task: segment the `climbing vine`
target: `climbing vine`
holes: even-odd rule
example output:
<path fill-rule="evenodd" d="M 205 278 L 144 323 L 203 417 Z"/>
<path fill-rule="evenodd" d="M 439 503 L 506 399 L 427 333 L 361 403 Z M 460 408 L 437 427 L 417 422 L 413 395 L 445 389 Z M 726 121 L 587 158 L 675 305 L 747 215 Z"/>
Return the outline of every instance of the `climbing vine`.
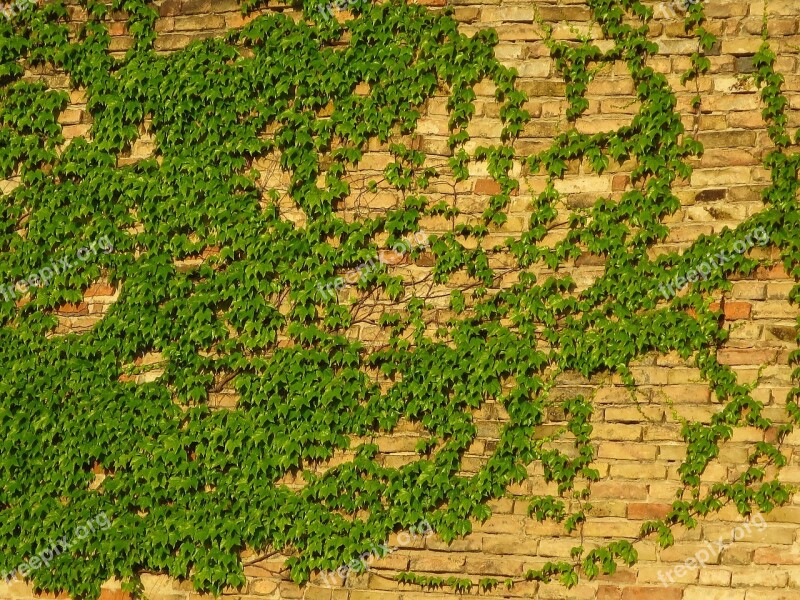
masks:
<path fill-rule="evenodd" d="M 115 576 L 135 591 L 141 571 L 162 571 L 212 593 L 244 583 L 243 551 L 285 551 L 292 578 L 300 583 L 370 549 L 374 541 L 426 519 L 446 542 L 452 541 L 492 514 L 488 506 L 538 462 L 559 493 L 530 498 L 530 518 L 563 522 L 567 533 L 583 527 L 598 471 L 593 468 L 592 397 L 551 395 L 561 376 L 573 375 L 600 381 L 615 374 L 633 388 L 632 363 L 650 354 L 676 353 L 697 365 L 720 407 L 710 423 L 683 422 L 687 453 L 680 470 L 682 488 L 666 518 L 645 524 L 641 533 L 672 544 L 672 529 L 733 503 L 743 515 L 785 503 L 790 490 L 771 474 L 786 461 L 778 446 L 800 417 L 797 388 L 789 395 L 787 421 L 774 441 L 755 444 L 746 470 L 736 482 L 701 486 L 701 475 L 737 427 L 774 428 L 752 393 L 716 355 L 728 338 L 711 299 L 761 263 L 743 253 L 666 301 L 658 288 L 760 227 L 793 277 L 800 278 L 800 223 L 796 203 L 800 158 L 793 152 L 780 76 L 767 40 L 753 61 L 773 150 L 764 161 L 773 176 L 761 210 L 733 230 L 699 238 L 687 251 L 652 258 L 648 251 L 670 233 L 664 221 L 681 207 L 672 186 L 688 177 L 702 146 L 685 130 L 668 80 L 647 63 L 658 47 L 648 36 L 652 10 L 637 0 L 586 0 L 608 44 L 557 41 L 543 28 L 556 70 L 566 83 L 567 128 L 542 152 L 527 156 L 515 142 L 532 119 L 512 70 L 494 58 L 495 31 L 462 35 L 449 9 L 436 13 L 395 0 L 378 5 L 354 3 L 352 19 L 340 22 L 307 1 L 304 20 L 269 11 L 219 39 L 204 40 L 167 55 L 155 53 L 157 13 L 145 0 L 82 1 L 88 18 L 76 28 L 63 1 L 57 0 L 0 20 L 0 177 L 18 183 L 0 202 L 0 272 L 12 283 L 104 237 L 114 248 L 0 303 L 0 570 L 8 572 L 91 517 L 104 512 L 112 524 L 28 575 L 39 589 L 95 598 L 102 583 Z M 343 294 L 320 295 L 319 287 L 416 233 L 434 216 L 452 222 L 451 231 L 430 235 L 428 250 L 414 248 L 406 259 L 430 264 L 430 284 L 449 287 L 450 319 L 435 323 L 436 299 L 389 268 L 372 269 L 359 280 L 354 303 Z M 627 66 L 640 107 L 630 124 L 613 131 L 586 135 L 576 126 L 588 107 L 587 88 L 600 69 L 617 61 Z M 618 201 L 605 198 L 569 214 L 570 233 L 557 243 L 545 243 L 562 205 L 556 183 L 577 163 L 596 175 L 630 160 L 631 183 Z M 572 584 L 637 560 L 631 540 L 619 540 L 525 574 L 525 579 Z M 393 154 L 380 179 L 367 181 L 365 194 L 391 189 L 399 200 L 383 212 L 353 220 L 342 208 L 356 192 L 353 174 L 376 143 Z M 432 199 L 434 182 L 464 181 L 480 162 L 498 185 L 478 220 L 464 219 L 456 205 Z M 22 76 L 41 64 L 60 70 L 85 95 L 92 133 L 66 143 L 59 120 L 71 96 Z M 119 297 L 90 332 L 59 333 L 59 308 L 84 301 L 86 290 L 103 280 L 120 289 Z M 473 476 L 462 474 L 462 458 L 478 434 L 472 413 L 492 399 L 509 414 L 493 453 Z M 427 100 L 446 95 L 450 157 L 439 164 L 413 142 Z M 496 144 L 471 150 L 469 126 L 475 113 L 476 85 L 492 81 L 504 130 Z M 402 419 L 425 430 L 416 459 L 401 467 L 384 466 L 374 436 L 395 431 Z M 532 199 L 525 233 L 497 243 L 520 183 L 513 174 L 520 164 L 526 177 L 545 176 L 545 189 Z M 714 38 L 704 27 L 702 3 L 687 12 L 686 29 L 699 40 L 684 85 L 707 73 Z M 604 259 L 604 273 L 580 292 L 567 269 L 586 253 Z M 486 590 L 515 581 L 442 579 L 404 572 L 401 582 Z M 122 59 L 111 54 L 111 11 L 123 12 L 133 44 Z M 145 134 L 153 140 L 153 156 L 120 164 Z M 351 335 L 363 323 L 379 327 L 385 341 L 375 346 Z M 235 409 L 215 410 L 213 397 L 224 390 L 238 396 Z M 264 164 L 275 164 L 287 177 L 285 190 L 271 184 Z M 564 453 L 546 442 L 568 434 L 576 452 Z M 324 471 L 316 468 L 346 449 L 353 457 Z M 551 439 L 536 434 L 553 419 L 564 425 Z M 380 315 L 365 312 L 365 296 L 376 301 Z M 299 490 L 284 483 L 299 474 L 305 482 Z M 264 2 L 245 0 L 243 11 L 259 9 Z M 148 368 L 158 376 L 136 380 Z M 496 285 L 508 273 L 515 283 Z"/>

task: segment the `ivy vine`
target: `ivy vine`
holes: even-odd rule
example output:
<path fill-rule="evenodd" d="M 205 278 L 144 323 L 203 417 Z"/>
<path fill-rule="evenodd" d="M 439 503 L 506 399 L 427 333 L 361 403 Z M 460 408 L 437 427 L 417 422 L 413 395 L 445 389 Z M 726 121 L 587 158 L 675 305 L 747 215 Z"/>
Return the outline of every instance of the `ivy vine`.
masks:
<path fill-rule="evenodd" d="M 699 238 L 687 251 L 651 258 L 649 250 L 670 233 L 664 221 L 681 207 L 672 185 L 688 178 L 702 146 L 684 129 L 668 79 L 647 64 L 658 46 L 648 38 L 652 10 L 638 0 L 586 0 L 609 45 L 558 41 L 544 31 L 555 67 L 566 83 L 568 128 L 543 152 L 526 156 L 516 142 L 532 118 L 512 70 L 494 58 L 495 31 L 462 35 L 449 8 L 438 13 L 399 1 L 352 5 L 353 19 L 340 23 L 307 1 L 304 21 L 270 11 L 220 39 L 198 41 L 168 56 L 154 52 L 158 14 L 146 0 L 81 1 L 88 19 L 76 27 L 63 0 L 56 0 L 0 21 L 0 177 L 18 183 L 0 201 L 0 272 L 10 282 L 21 280 L 50 262 L 106 235 L 115 250 L 30 291 L 22 301 L 0 301 L 0 571 L 8 571 L 101 511 L 113 524 L 29 575 L 38 589 L 93 598 L 112 576 L 136 591 L 141 571 L 162 571 L 212 593 L 244 583 L 243 551 L 286 551 L 291 578 L 300 583 L 365 551 L 376 541 L 426 519 L 447 543 L 492 514 L 487 504 L 527 477 L 528 466 L 539 461 L 559 494 L 531 497 L 530 516 L 564 523 L 567 533 L 583 527 L 598 471 L 593 468 L 592 398 L 551 394 L 563 375 L 598 380 L 614 375 L 635 387 L 631 364 L 649 354 L 676 353 L 699 368 L 720 408 L 709 424 L 685 421 L 686 458 L 680 468 L 682 488 L 666 518 L 644 524 L 641 534 L 672 544 L 672 530 L 732 503 L 744 515 L 787 501 L 791 490 L 770 473 L 786 462 L 779 445 L 800 418 L 799 388 L 792 389 L 777 440 L 757 443 L 738 481 L 701 487 L 701 475 L 737 427 L 774 428 L 752 393 L 716 355 L 728 338 L 711 301 L 730 287 L 731 276 L 750 276 L 761 262 L 743 253 L 667 302 L 658 287 L 757 228 L 764 228 L 790 276 L 800 280 L 800 219 L 797 207 L 799 154 L 793 153 L 782 86 L 767 39 L 753 62 L 773 149 L 764 161 L 773 176 L 761 210 L 733 230 Z M 444 216 L 453 230 L 430 236 L 430 258 L 415 249 L 408 259 L 430 267 L 430 284 L 450 287 L 451 319 L 433 322 L 439 302 L 391 269 L 371 270 L 357 285 L 361 300 L 319 295 L 318 287 L 422 229 L 427 218 Z M 590 82 L 600 68 L 619 61 L 627 66 L 640 107 L 629 126 L 589 136 L 578 131 Z M 619 163 L 633 164 L 630 184 L 618 202 L 606 198 L 569 214 L 570 233 L 555 244 L 544 243 L 563 203 L 555 183 L 576 163 L 599 175 Z M 524 579 L 572 584 L 636 561 L 632 540 L 619 540 L 526 573 Z M 434 182 L 468 179 L 471 165 L 484 162 L 498 187 L 478 220 L 463 219 L 456 205 L 432 199 Z M 392 152 L 381 181 L 368 181 L 365 194 L 391 189 L 399 201 L 383 212 L 353 221 L 342 208 L 355 192 L 353 174 L 374 146 Z M 26 69 L 43 65 L 59 70 L 85 94 L 92 134 L 66 142 L 58 117 L 69 107 L 70 95 L 24 76 Z M 83 302 L 87 288 L 103 280 L 120 289 L 119 297 L 90 332 L 59 334 L 59 308 Z M 473 476 L 462 474 L 462 457 L 478 435 L 472 413 L 491 399 L 509 414 L 493 453 Z M 426 100 L 447 95 L 450 158 L 439 164 L 413 142 Z M 476 85 L 492 81 L 504 130 L 496 145 L 470 150 L 469 125 L 475 113 Z M 532 199 L 527 230 L 498 245 L 512 197 L 520 189 L 516 167 L 547 179 L 544 191 Z M 394 431 L 402 419 L 425 430 L 416 459 L 401 467 L 384 466 L 374 437 Z M 699 42 L 683 84 L 706 73 L 715 39 L 705 28 L 702 3 L 687 12 L 686 28 Z M 514 581 L 448 579 L 405 573 L 400 581 L 463 591 L 514 585 Z M 568 268 L 585 253 L 603 257 L 605 272 L 580 292 Z M 111 11 L 123 11 L 134 46 L 119 60 L 109 53 Z M 545 443 L 536 430 L 555 421 L 574 443 L 576 452 L 565 453 Z M 153 137 L 153 156 L 120 165 L 141 136 Z M 386 341 L 378 346 L 354 339 L 354 327 L 377 325 Z M 136 382 L 143 358 L 158 355 L 157 376 Z M 224 390 L 238 395 L 234 410 L 216 410 L 213 399 Z M 288 179 L 285 190 L 272 185 L 264 164 L 276 164 Z M 346 449 L 353 458 L 323 472 L 316 468 Z M 377 318 L 366 308 L 365 297 L 383 306 Z M 284 481 L 299 474 L 306 485 L 296 490 Z M 261 7 L 261 0 L 245 0 L 244 12 Z M 516 276 L 512 285 L 497 285 L 507 273 Z"/>

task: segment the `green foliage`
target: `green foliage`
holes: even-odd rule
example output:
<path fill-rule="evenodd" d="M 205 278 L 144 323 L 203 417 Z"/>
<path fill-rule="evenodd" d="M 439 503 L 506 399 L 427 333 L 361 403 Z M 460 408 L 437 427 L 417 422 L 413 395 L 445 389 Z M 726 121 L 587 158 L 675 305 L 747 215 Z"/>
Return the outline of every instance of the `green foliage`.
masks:
<path fill-rule="evenodd" d="M 766 466 L 785 463 L 777 443 L 759 443 L 739 481 L 701 488 L 700 477 L 737 426 L 771 427 L 751 393 L 715 355 L 727 337 L 709 303 L 733 276 L 750 274 L 758 262 L 742 255 L 666 303 L 657 288 L 758 226 L 765 228 L 791 276 L 800 278 L 800 217 L 796 208 L 799 155 L 788 154 L 787 105 L 766 43 L 754 61 L 774 151 L 764 161 L 773 175 L 763 210 L 733 230 L 699 240 L 686 252 L 651 259 L 647 251 L 669 233 L 664 221 L 681 206 L 671 187 L 692 174 L 688 161 L 703 150 L 684 130 L 668 80 L 646 64 L 658 47 L 646 37 L 652 11 L 637 0 L 587 0 L 610 46 L 604 53 L 587 38 L 571 44 L 549 40 L 552 57 L 566 84 L 571 126 L 587 108 L 587 87 L 597 70 L 620 60 L 628 67 L 640 108 L 629 126 L 588 136 L 571 127 L 535 156 L 520 155 L 514 142 L 530 119 L 514 75 L 493 57 L 497 34 L 488 29 L 466 38 L 450 15 L 399 2 L 354 5 L 356 17 L 345 23 L 322 19 L 307 1 L 305 22 L 270 12 L 220 40 L 205 40 L 167 56 L 154 53 L 156 12 L 143 0 L 116 0 L 112 8 L 125 12 L 135 44 L 121 61 L 110 57 L 107 6 L 87 0 L 89 23 L 70 36 L 64 3 L 58 0 L 0 25 L 0 177 L 18 176 L 21 185 L 1 198 L 0 270 L 10 283 L 106 234 L 116 250 L 37 289 L 25 305 L 0 300 L 0 430 L 4 433 L 0 467 L 0 570 L 9 570 L 102 510 L 114 525 L 30 576 L 40 589 L 96 598 L 100 584 L 114 575 L 135 589 L 140 571 L 157 571 L 192 580 L 197 589 L 214 592 L 245 582 L 240 555 L 245 548 L 286 550 L 292 577 L 299 583 L 369 549 L 370 543 L 425 519 L 449 542 L 491 515 L 487 506 L 539 460 L 560 495 L 532 498 L 530 516 L 562 522 L 568 532 L 583 526 L 593 483 L 592 398 L 557 399 L 550 393 L 560 375 L 633 380 L 630 364 L 650 354 L 678 353 L 697 364 L 721 408 L 709 424 L 685 422 L 687 457 L 679 469 L 683 487 L 668 517 L 642 528 L 665 546 L 673 541 L 671 528 L 732 503 L 744 514 L 788 501 L 788 487 L 766 479 Z M 426 331 L 429 298 L 413 296 L 399 277 L 380 269 L 358 284 L 363 292 L 402 302 L 379 319 L 389 341 L 378 350 L 350 340 L 358 306 L 321 296 L 316 287 L 374 257 L 386 235 L 391 243 L 420 230 L 424 215 L 459 216 L 453 207 L 429 203 L 426 188 L 444 172 L 427 166 L 425 153 L 397 141 L 415 129 L 426 100 L 444 88 L 448 92 L 450 176 L 464 180 L 470 163 L 483 161 L 501 191 L 491 197 L 480 221 L 431 238 L 434 283 L 465 273 L 474 284 L 454 287 L 449 302 L 456 315 L 433 335 Z M 632 184 L 617 203 L 605 198 L 569 216 L 570 234 L 551 247 L 540 244 L 557 218 L 557 180 L 579 161 L 598 174 L 624 161 L 633 161 Z M 383 174 L 405 201 L 379 217 L 349 221 L 336 209 L 351 192 L 347 178 L 376 139 L 395 156 Z M 392 432 L 402 418 L 425 428 L 417 460 L 397 469 L 383 466 L 374 443 L 359 445 L 352 460 L 319 474 L 313 469 L 357 438 Z M 59 67 L 86 92 L 92 135 L 65 143 L 58 118 L 69 102 L 65 94 L 22 80 L 25 62 Z M 630 541 L 622 540 L 527 573 L 524 579 L 575 585 L 581 573 L 591 578 L 637 559 Z M 103 276 L 122 289 L 120 297 L 98 325 L 85 334 L 56 335 L 56 307 L 81 300 L 86 289 Z M 548 178 L 544 191 L 532 200 L 528 230 L 498 247 L 484 244 L 502 225 L 518 182 L 511 174 L 516 163 Z M 493 454 L 474 476 L 462 475 L 462 457 L 478 434 L 471 415 L 491 397 L 510 415 Z M 475 111 L 475 85 L 486 78 L 494 83 L 504 127 L 499 144 L 467 152 L 467 127 Z M 307 219 L 301 227 L 281 213 L 278 190 L 264 189 L 256 164 L 272 157 L 289 176 L 288 198 Z M 603 257 L 606 270 L 581 294 L 564 269 L 586 252 Z M 691 8 L 686 26 L 699 40 L 690 80 L 709 67 L 703 54 L 713 46 L 698 3 Z M 405 575 L 399 581 L 460 591 L 493 589 L 499 582 Z M 154 351 L 164 359 L 159 378 L 139 385 L 126 378 L 136 360 Z M 549 447 L 536 431 L 551 419 L 563 423 L 576 449 L 568 454 Z M 154 137 L 154 156 L 122 167 L 117 163 L 146 129 Z M 208 399 L 227 384 L 240 396 L 236 410 L 214 411 Z M 497 258 L 513 265 L 519 282 L 497 291 Z M 800 417 L 800 389 L 790 393 L 788 433 Z M 299 492 L 281 483 L 299 473 L 307 483 Z M 539 281 L 533 272 L 544 265 L 555 272 Z M 97 468 L 107 476 L 98 487 L 92 485 Z M 258 8 L 261 0 L 246 0 L 242 10 Z"/>

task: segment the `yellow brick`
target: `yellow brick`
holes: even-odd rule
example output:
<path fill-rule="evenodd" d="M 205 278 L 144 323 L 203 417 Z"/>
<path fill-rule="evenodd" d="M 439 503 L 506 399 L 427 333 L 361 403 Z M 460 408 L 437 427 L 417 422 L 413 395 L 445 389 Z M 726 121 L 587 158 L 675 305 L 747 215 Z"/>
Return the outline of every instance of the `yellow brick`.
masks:
<path fill-rule="evenodd" d="M 683 600 L 745 600 L 745 590 L 735 590 L 727 588 L 717 589 L 709 587 L 690 586 L 685 589 Z"/>
<path fill-rule="evenodd" d="M 782 588 L 786 587 L 788 580 L 788 574 L 783 570 L 775 568 L 767 569 L 756 567 L 740 567 L 732 571 L 732 580 L 731 585 L 734 587 L 759 587 Z"/>

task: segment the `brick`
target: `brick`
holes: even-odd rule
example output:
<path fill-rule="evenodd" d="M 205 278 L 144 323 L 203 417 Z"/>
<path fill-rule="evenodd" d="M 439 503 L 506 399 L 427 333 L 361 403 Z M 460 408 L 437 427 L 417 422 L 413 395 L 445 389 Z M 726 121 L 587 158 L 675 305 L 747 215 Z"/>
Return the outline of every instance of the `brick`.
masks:
<path fill-rule="evenodd" d="M 181 13 L 186 15 L 197 14 L 204 14 L 212 11 L 212 0 L 183 0 L 180 10 Z"/>
<path fill-rule="evenodd" d="M 724 316 L 727 321 L 732 321 L 745 319 L 749 319 L 752 311 L 752 304 L 747 302 L 726 302 L 724 308 Z M 720 303 L 713 303 L 709 306 L 712 311 L 720 311 Z"/>
<path fill-rule="evenodd" d="M 112 589 L 102 588 L 99 596 L 100 600 L 133 600 L 133 596 L 129 593 L 121 590 L 116 589 Z"/>
<path fill-rule="evenodd" d="M 771 267 L 758 267 L 756 271 L 756 278 L 760 280 L 783 279 L 791 279 L 781 263 L 779 263 Z"/>
<path fill-rule="evenodd" d="M 332 590 L 330 589 L 318 587 L 308 586 L 304 595 L 303 600 L 332 600 Z"/>
<path fill-rule="evenodd" d="M 737 282 L 733 284 L 732 296 L 736 298 L 752 300 L 763 300 L 767 298 L 767 285 L 762 283 L 752 282 Z"/>
<path fill-rule="evenodd" d="M 513 25 L 501 25 L 496 27 L 499 40 L 504 41 L 532 41 L 542 39 L 541 31 L 539 27 L 531 24 L 517 24 Z"/>
<path fill-rule="evenodd" d="M 755 549 L 753 557 L 753 562 L 757 564 L 772 565 L 800 565 L 800 553 L 793 548 L 781 547 L 763 547 Z"/>
<path fill-rule="evenodd" d="M 743 39 L 722 40 L 722 53 L 736 56 L 747 55 L 754 55 L 759 49 L 763 40 L 756 38 L 747 38 Z"/>
<path fill-rule="evenodd" d="M 109 285 L 98 283 L 91 285 L 85 292 L 84 296 L 88 298 L 90 297 L 103 296 L 112 296 L 116 293 L 116 289 Z"/>
<path fill-rule="evenodd" d="M 44 600 L 69 600 L 70 596 L 65 592 L 57 593 L 41 591 L 34 593 L 34 597 L 38 599 L 40 598 Z"/>
<path fill-rule="evenodd" d="M 67 303 L 62 305 L 55 310 L 59 315 L 70 316 L 89 315 L 88 305 L 84 302 L 80 303 Z"/>
<path fill-rule="evenodd" d="M 481 16 L 481 21 L 485 23 L 500 22 L 507 23 L 514 22 L 533 23 L 535 18 L 535 12 L 533 6 L 504 6 L 495 8 L 493 7 L 483 9 Z"/>
<path fill-rule="evenodd" d="M 269 595 L 274 593 L 279 588 L 279 582 L 277 581 L 266 579 L 257 579 L 250 584 L 249 592 L 254 594 L 261 595 Z"/>
<path fill-rule="evenodd" d="M 750 182 L 750 169 L 747 167 L 731 167 L 729 168 L 722 168 L 697 170 L 692 174 L 690 182 L 693 187 L 712 187 L 722 185 L 729 185 L 735 182 Z"/>
<path fill-rule="evenodd" d="M 623 441 L 640 441 L 642 438 L 642 429 L 641 425 L 623 424 L 595 424 L 593 432 L 594 438 L 600 440 Z"/>
<path fill-rule="evenodd" d="M 158 8 L 160 17 L 176 16 L 180 14 L 181 4 L 181 0 L 164 0 Z"/>
<path fill-rule="evenodd" d="M 649 445 L 640 445 L 611 442 L 607 442 L 600 445 L 598 453 L 598 458 L 608 458 L 626 460 L 630 460 L 655 459 L 657 454 L 657 447 Z"/>
<path fill-rule="evenodd" d="M 588 520 L 583 527 L 583 533 L 588 537 L 600 537 L 605 538 L 612 537 L 624 537 L 635 538 L 639 533 L 641 524 L 633 521 L 629 521 L 625 519 L 598 519 L 596 520 Z"/>
<path fill-rule="evenodd" d="M 536 555 L 539 545 L 539 541 L 535 539 L 524 538 L 517 535 L 484 535 L 482 542 L 482 549 L 484 553 L 493 554 L 512 555 L 516 554 L 529 555 Z"/>
<path fill-rule="evenodd" d="M 526 564 L 523 560 L 512 559 L 500 557 L 494 558 L 489 558 L 485 555 L 479 555 L 474 557 L 467 557 L 464 571 L 468 573 L 480 573 L 489 576 L 508 577 L 521 576 Z"/>
<path fill-rule="evenodd" d="M 657 587 L 651 586 L 632 586 L 625 588 L 622 594 L 622 600 L 681 600 L 683 594 L 682 590 L 678 589 L 665 588 L 662 586 Z"/>
<path fill-rule="evenodd" d="M 667 467 L 663 464 L 634 464 L 626 463 L 624 464 L 612 464 L 609 471 L 611 479 L 634 479 L 643 480 L 664 479 L 667 474 Z"/>
<path fill-rule="evenodd" d="M 171 51 L 178 50 L 187 46 L 192 40 L 192 36 L 183 34 L 162 34 L 154 41 L 154 48 L 158 51 Z"/>
<path fill-rule="evenodd" d="M 683 600 L 745 600 L 745 590 L 736 590 L 728 588 L 722 589 L 717 589 L 709 587 L 690 586 L 685 589 L 684 593 Z"/>
<path fill-rule="evenodd" d="M 192 31 L 205 30 L 222 29 L 225 25 L 225 19 L 220 16 L 205 15 L 199 16 L 176 17 L 174 20 L 174 27 L 176 31 Z"/>
<path fill-rule="evenodd" d="M 740 544 L 734 544 L 725 549 L 721 558 L 721 564 L 726 565 L 735 565 L 737 566 L 748 565 L 752 563 L 753 553 L 754 552 L 752 548 L 748 546 Z"/>
<path fill-rule="evenodd" d="M 539 13 L 542 19 L 547 22 L 576 21 L 586 21 L 590 19 L 591 13 L 588 7 L 582 5 L 568 6 L 553 6 L 543 5 L 539 8 Z"/>
<path fill-rule="evenodd" d="M 500 194 L 502 190 L 500 184 L 496 181 L 492 179 L 478 179 L 475 184 L 474 190 L 475 194 L 492 195 Z"/>
<path fill-rule="evenodd" d="M 79 137 L 86 137 L 90 130 L 92 126 L 84 124 L 78 125 L 66 125 L 62 127 L 62 132 L 65 138 L 72 139 Z"/>
<path fill-rule="evenodd" d="M 518 517 L 507 517 L 494 515 L 489 520 L 476 526 L 474 530 L 486 533 L 517 533 L 523 525 L 523 520 Z"/>
<path fill-rule="evenodd" d="M 721 364 L 730 365 L 762 365 L 774 361 L 777 355 L 777 351 L 770 349 L 741 349 L 723 348 L 717 352 L 717 358 Z"/>
<path fill-rule="evenodd" d="M 664 411 L 661 407 L 643 406 L 637 407 L 610 407 L 605 409 L 604 418 L 606 422 L 638 423 L 643 422 L 659 422 L 663 419 Z"/>
<path fill-rule="evenodd" d="M 462 556 L 454 555 L 451 553 L 447 553 L 431 557 L 425 557 L 421 556 L 412 558 L 410 562 L 410 567 L 412 571 L 417 571 L 437 573 L 456 573 L 461 571 L 464 566 L 466 559 Z"/>
<path fill-rule="evenodd" d="M 530 97 L 536 97 L 540 96 L 549 97 L 563 97 L 566 92 L 566 84 L 560 81 L 544 80 L 521 80 L 518 84 L 518 89 L 526 93 Z"/>
<path fill-rule="evenodd" d="M 767 569 L 759 568 L 746 567 L 742 568 L 738 568 L 732 571 L 732 587 L 759 587 L 782 588 L 786 586 L 788 581 L 788 576 L 786 572 L 778 569 Z"/>
<path fill-rule="evenodd" d="M 797 597 L 797 590 L 783 589 L 785 590 L 775 589 L 748 589 L 746 596 L 746 600 L 795 600 Z"/>
<path fill-rule="evenodd" d="M 560 557 L 565 558 L 570 557 L 573 548 L 579 545 L 579 541 L 568 538 L 542 538 L 540 542 L 537 554 L 544 557 Z"/>
<path fill-rule="evenodd" d="M 578 585 L 568 590 L 562 585 L 558 583 L 551 583 L 549 584 L 542 584 L 539 588 L 539 593 L 537 597 L 540 600 L 594 600 L 596 596 L 596 587 L 589 585 Z"/>
<path fill-rule="evenodd" d="M 369 590 L 350 590 L 349 600 L 374 600 L 377 594 L 373 591 Z M 379 595 L 382 600 L 398 600 L 409 599 L 417 595 L 404 593 L 382 591 Z"/>
<path fill-rule="evenodd" d="M 673 505 L 666 503 L 632 503 L 628 505 L 627 516 L 629 519 L 644 520 L 653 520 L 663 518 L 671 509 Z"/>
<path fill-rule="evenodd" d="M 700 570 L 699 577 L 699 583 L 702 585 L 710 585 L 722 587 L 729 587 L 730 585 L 732 574 L 730 570 L 719 568 L 714 568 L 704 567 Z"/>
<path fill-rule="evenodd" d="M 688 542 L 677 542 L 672 546 L 665 548 L 660 551 L 660 560 L 667 562 L 677 562 L 684 564 L 686 560 L 699 555 L 704 561 L 706 565 L 711 564 L 717 564 L 719 561 L 719 552 L 715 540 L 707 542 L 696 542 L 692 541 Z M 703 558 L 710 553 L 712 555 L 708 558 Z"/>
<path fill-rule="evenodd" d="M 607 585 L 602 585 L 598 585 L 597 600 L 621 600 L 622 596 L 622 588 L 617 586 Z"/>
<path fill-rule="evenodd" d="M 625 191 L 630 183 L 630 177 L 626 175 L 615 175 L 612 179 L 612 191 Z"/>
<path fill-rule="evenodd" d="M 698 140 L 703 143 L 706 149 L 717 148 L 749 148 L 755 145 L 756 133 L 752 131 L 742 130 L 730 130 L 726 131 L 702 132 L 698 135 Z"/>

